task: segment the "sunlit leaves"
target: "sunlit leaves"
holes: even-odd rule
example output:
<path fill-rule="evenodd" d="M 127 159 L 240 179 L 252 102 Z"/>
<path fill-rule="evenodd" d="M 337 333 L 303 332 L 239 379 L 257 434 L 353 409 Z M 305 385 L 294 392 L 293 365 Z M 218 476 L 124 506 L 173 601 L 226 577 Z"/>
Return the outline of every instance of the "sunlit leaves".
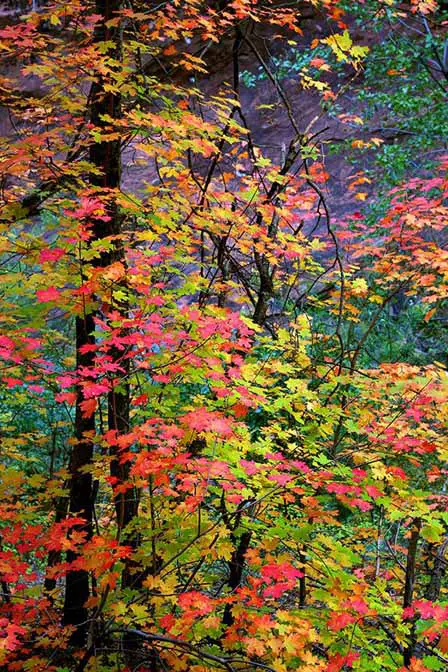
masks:
<path fill-rule="evenodd" d="M 330 37 L 322 39 L 323 43 L 328 44 L 334 53 L 338 61 L 347 61 L 352 63 L 356 66 L 359 66 L 360 61 L 368 54 L 369 48 L 365 46 L 354 45 L 348 30 L 345 30 L 344 33 L 332 35 Z"/>
<path fill-rule="evenodd" d="M 445 163 L 436 175 L 412 181 L 391 194 L 390 206 L 374 225 L 358 212 L 341 223 L 325 212 L 328 171 L 310 131 L 292 139 L 287 163 L 253 141 L 237 93 L 226 85 L 212 96 L 199 89 L 211 44 L 243 27 L 267 23 L 299 33 L 296 10 L 239 0 L 224 7 L 188 0 L 155 7 L 125 8 L 108 22 L 107 29 L 122 28 L 123 48 L 119 58 L 110 39 L 92 45 L 92 30 L 101 17 L 86 13 L 83 3 L 44 8 L 13 28 L 1 29 L 5 52 L 26 60 L 21 76 L 41 78 L 44 96 L 17 96 L 12 82 L 5 82 L 5 103 L 21 129 L 12 131 L 2 163 L 5 211 L 0 238 L 2 256 L 0 336 L 2 449 L 0 570 L 4 600 L 0 609 L 0 660 L 12 669 L 52 669 L 62 661 L 70 628 L 61 628 L 60 607 L 67 572 L 87 571 L 93 589 L 87 605 L 99 667 L 123 653 L 122 631 L 130 627 L 153 636 L 162 668 L 207 672 L 216 664 L 249 668 L 253 662 L 281 672 L 337 672 L 348 669 L 389 671 L 412 638 L 410 617 L 423 644 L 434 642 L 445 627 L 445 585 L 438 601 L 423 599 L 430 579 L 429 569 L 446 537 L 445 493 L 447 380 L 443 365 L 420 366 L 370 355 L 371 339 L 398 296 L 430 304 L 422 320 L 435 320 L 446 294 L 447 259 L 441 243 L 446 217 Z M 70 448 L 93 445 L 93 459 L 79 470 L 94 483 L 94 530 L 66 507 Z M 321 5 L 341 31 L 319 39 L 336 62 L 361 68 L 369 48 L 357 45 L 344 23 L 342 8 L 327 1 Z M 101 189 L 98 168 L 89 163 L 88 148 L 119 141 L 124 151 L 122 188 Z M 93 127 L 89 111 L 88 86 L 97 81 L 122 99 L 121 116 L 106 115 Z M 402 611 L 413 520 L 420 517 L 414 604 Z M 318 77 L 331 66 L 311 49 L 308 67 L 300 71 L 301 84 L 336 97 Z M 348 181 L 360 204 L 370 202 L 371 178 L 357 170 Z M 117 396 L 129 398 L 130 426 L 108 425 Z M 92 316 L 93 331 L 74 355 L 73 320 Z M 353 148 L 377 148 L 381 138 L 353 138 Z M 74 439 L 72 424 L 95 419 L 95 426 Z M 122 526 L 123 502 L 138 502 L 132 519 Z M 360 116 L 340 114 L 343 122 L 359 125 Z M 275 111 L 276 103 L 259 103 L 261 114 Z M 254 322 L 258 304 L 264 302 L 264 313 Z M 77 652 L 74 665 L 83 665 L 84 653 Z M 419 3 L 418 10 L 425 13 L 432 3 Z M 424 669 L 416 657 L 409 669 Z M 119 226 L 108 228 L 118 211 Z"/>

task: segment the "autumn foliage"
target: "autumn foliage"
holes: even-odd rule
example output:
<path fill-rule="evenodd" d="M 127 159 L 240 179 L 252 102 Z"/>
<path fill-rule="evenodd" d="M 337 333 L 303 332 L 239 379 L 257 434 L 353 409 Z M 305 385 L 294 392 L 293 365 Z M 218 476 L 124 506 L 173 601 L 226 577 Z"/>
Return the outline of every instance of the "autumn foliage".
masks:
<path fill-rule="evenodd" d="M 334 1 L 283 3 L 265 1 L 61 2 L 45 2 L 1 28 L 1 102 L 8 115 L 1 151 L 0 278 L 0 457 L 0 666 L 9 671 L 135 670 L 361 672 L 446 670 L 448 607 L 445 581 L 448 378 L 443 362 L 371 356 L 372 340 L 386 340 L 386 323 L 405 301 L 418 308 L 423 329 L 444 316 L 448 276 L 446 240 L 448 157 L 439 153 L 435 165 L 389 189 L 380 214 L 373 217 L 366 207 L 375 199 L 368 176 L 359 170 L 349 184 L 354 207 L 335 216 L 327 199 L 329 175 L 321 153 L 319 118 L 305 125 L 264 55 L 255 30 L 265 30 L 278 45 L 303 44 L 313 53 L 298 82 L 327 109 L 345 93 L 331 69 L 342 68 L 347 81 L 360 77 L 370 48 L 352 30 L 351 4 Z M 265 148 L 248 121 L 240 83 L 243 56 L 249 53 L 264 70 L 289 136 L 278 154 Z M 385 19 L 432 21 L 437 2 L 369 3 Z M 310 34 L 301 16 L 316 12 L 328 28 L 325 34 Z M 214 59 L 222 59 L 228 76 L 212 88 Z M 375 147 L 375 138 L 362 138 L 352 147 Z"/>

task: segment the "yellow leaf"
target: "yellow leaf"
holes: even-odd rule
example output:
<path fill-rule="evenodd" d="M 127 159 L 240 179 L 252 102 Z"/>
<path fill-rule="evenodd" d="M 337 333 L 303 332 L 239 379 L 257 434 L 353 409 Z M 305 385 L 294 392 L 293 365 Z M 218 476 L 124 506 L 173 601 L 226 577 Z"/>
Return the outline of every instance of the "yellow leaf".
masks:
<path fill-rule="evenodd" d="M 356 278 L 351 284 L 352 293 L 358 296 L 362 296 L 366 294 L 368 291 L 368 286 L 366 280 L 363 278 Z"/>
<path fill-rule="evenodd" d="M 354 46 L 348 30 L 344 30 L 343 33 L 332 35 L 327 38 L 320 40 L 324 43 L 330 46 L 338 61 L 344 61 L 348 62 L 352 61 L 356 63 L 364 57 L 365 57 L 369 50 L 368 46 L 360 46 L 356 45 Z"/>

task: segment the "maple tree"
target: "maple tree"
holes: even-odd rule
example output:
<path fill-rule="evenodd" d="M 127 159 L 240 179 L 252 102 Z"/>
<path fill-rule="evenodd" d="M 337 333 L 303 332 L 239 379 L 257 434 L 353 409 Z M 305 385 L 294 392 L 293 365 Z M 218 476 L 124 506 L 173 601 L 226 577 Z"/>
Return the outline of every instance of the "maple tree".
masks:
<path fill-rule="evenodd" d="M 2 416 L 0 664 L 7 670 L 223 670 L 383 671 L 445 669 L 448 631 L 445 568 L 447 514 L 445 510 L 447 378 L 443 362 L 370 355 L 385 336 L 384 320 L 407 301 L 418 310 L 423 329 L 443 314 L 448 274 L 448 255 L 443 246 L 447 211 L 447 158 L 390 189 L 379 216 L 368 210 L 370 177 L 358 170 L 349 183 L 357 208 L 334 218 L 327 196 L 328 174 L 320 151 L 320 115 L 309 124 L 298 119 L 287 91 L 253 28 L 268 29 L 280 45 L 308 49 L 297 80 L 336 113 L 344 88 L 337 75 L 360 78 L 370 49 L 351 32 L 354 7 L 331 0 L 284 5 L 266 1 L 127 3 L 116 0 L 61 2 L 47 2 L 0 29 L 3 63 L 0 94 L 10 122 L 2 142 L 1 285 L 0 344 Z M 277 155 L 264 150 L 248 117 L 241 85 L 244 55 L 249 53 L 275 93 L 276 104 L 260 104 L 262 114 L 277 106 L 289 138 Z M 385 20 L 432 22 L 437 3 L 413 0 L 408 6 L 389 0 L 365 4 Z M 225 50 L 230 62 L 227 79 L 210 91 L 211 64 Z M 309 10 L 324 16 L 327 33 L 309 36 L 300 18 Z M 360 148 L 376 146 L 375 137 L 356 140 Z"/>

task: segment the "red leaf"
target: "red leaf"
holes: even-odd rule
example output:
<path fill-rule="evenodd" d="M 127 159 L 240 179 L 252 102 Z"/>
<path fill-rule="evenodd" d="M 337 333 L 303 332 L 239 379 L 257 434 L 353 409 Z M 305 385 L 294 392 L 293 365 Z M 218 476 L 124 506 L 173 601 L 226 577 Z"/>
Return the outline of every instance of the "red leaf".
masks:
<path fill-rule="evenodd" d="M 91 382 L 83 384 L 83 396 L 87 399 L 95 398 L 109 391 L 109 385 L 102 383 L 89 383 Z"/>
<path fill-rule="evenodd" d="M 39 302 L 50 302 L 59 300 L 60 295 L 59 291 L 53 286 L 43 290 L 37 290 L 36 295 Z"/>
<path fill-rule="evenodd" d="M 382 494 L 375 485 L 367 485 L 365 488 L 368 495 L 374 499 L 378 498 L 378 497 L 382 496 Z"/>
<path fill-rule="evenodd" d="M 80 403 L 80 406 L 82 410 L 82 414 L 84 418 L 90 418 L 93 414 L 95 412 L 97 405 L 97 400 L 95 399 L 88 399 Z"/>
<path fill-rule="evenodd" d="M 225 436 L 231 436 L 233 433 L 228 419 L 217 413 L 208 411 L 204 408 L 200 408 L 183 416 L 184 422 L 192 429 L 199 432 L 207 431 L 216 433 Z"/>
<path fill-rule="evenodd" d="M 64 402 L 71 404 L 75 403 L 76 399 L 77 396 L 75 392 L 62 392 L 55 395 L 55 400 L 61 403 Z"/>
<path fill-rule="evenodd" d="M 263 566 L 260 571 L 264 581 L 274 581 L 278 580 L 287 581 L 290 588 L 294 585 L 297 579 L 303 576 L 303 572 L 297 569 L 291 564 L 287 562 L 281 562 L 277 563 L 272 563 Z"/>
<path fill-rule="evenodd" d="M 330 657 L 329 662 L 326 669 L 326 672 L 339 672 L 343 669 L 345 665 L 352 667 L 353 661 L 359 657 L 359 654 L 354 652 L 349 652 L 348 654 L 344 655 L 338 653 Z"/>
<path fill-rule="evenodd" d="M 65 253 L 64 249 L 58 248 L 51 249 L 44 249 L 40 251 L 39 258 L 39 263 L 54 262 L 61 258 Z"/>
<path fill-rule="evenodd" d="M 347 612 L 343 612 L 341 613 L 333 613 L 329 620 L 327 621 L 327 625 L 331 631 L 337 632 L 341 630 L 347 626 L 353 623 L 357 620 L 355 616 Z"/>
<path fill-rule="evenodd" d="M 5 377 L 1 380 L 6 383 L 8 388 L 10 388 L 23 385 L 23 380 L 11 377 Z"/>
<path fill-rule="evenodd" d="M 185 611 L 192 615 L 204 615 L 211 612 L 213 608 L 213 602 L 208 596 L 198 591 L 189 591 L 191 592 L 181 593 L 178 598 L 178 605 Z"/>

